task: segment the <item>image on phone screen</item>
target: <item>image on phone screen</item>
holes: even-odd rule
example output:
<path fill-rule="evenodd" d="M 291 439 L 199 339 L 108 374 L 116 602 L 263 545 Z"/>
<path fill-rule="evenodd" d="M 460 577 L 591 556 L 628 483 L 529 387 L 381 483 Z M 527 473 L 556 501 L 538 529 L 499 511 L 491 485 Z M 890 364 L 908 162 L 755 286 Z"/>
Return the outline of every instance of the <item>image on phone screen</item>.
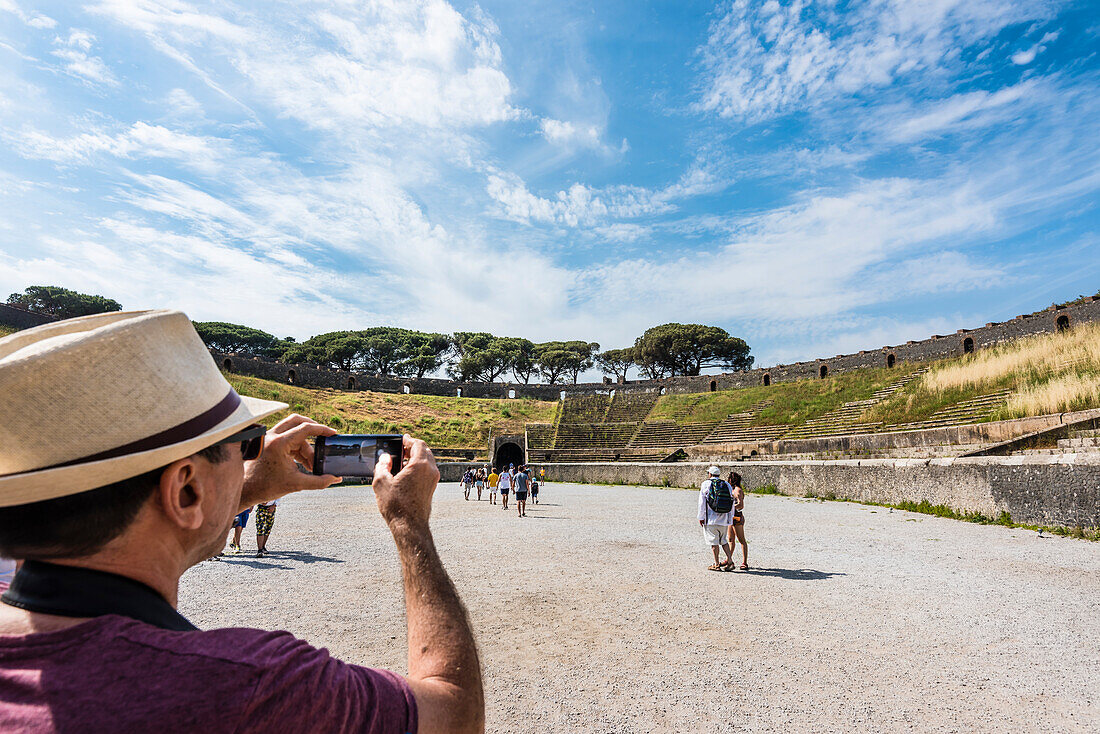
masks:
<path fill-rule="evenodd" d="M 377 462 L 384 454 L 389 453 L 394 457 L 393 467 L 395 472 L 400 466 L 402 447 L 402 437 L 391 435 L 356 435 L 344 434 L 318 438 L 315 448 L 315 459 L 314 474 L 329 474 L 344 477 L 361 477 L 369 480 L 373 478 Z"/>

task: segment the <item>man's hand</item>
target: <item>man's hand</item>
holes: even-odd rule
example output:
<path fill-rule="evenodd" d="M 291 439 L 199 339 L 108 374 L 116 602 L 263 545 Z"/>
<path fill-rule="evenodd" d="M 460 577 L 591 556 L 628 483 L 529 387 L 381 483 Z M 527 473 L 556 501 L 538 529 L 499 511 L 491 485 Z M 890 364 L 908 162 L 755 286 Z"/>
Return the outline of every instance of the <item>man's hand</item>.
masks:
<path fill-rule="evenodd" d="M 408 630 L 408 682 L 417 700 L 419 734 L 482 734 L 484 730 L 484 697 L 476 643 L 463 605 L 437 554 L 428 523 L 433 495 L 440 476 L 432 454 L 424 442 L 405 435 L 403 441 L 407 464 L 394 475 L 392 457 L 384 455 L 378 460 L 372 485 L 380 511 L 393 535 L 402 567 Z"/>
<path fill-rule="evenodd" d="M 430 514 L 432 498 L 440 476 L 434 457 L 424 441 L 413 438 L 406 434 L 403 440 L 404 452 L 409 460 L 396 474 L 392 473 L 392 457 L 386 453 L 378 460 L 372 485 L 381 514 L 388 524 L 403 522 L 416 526 L 427 525 Z"/>
<path fill-rule="evenodd" d="M 268 502 L 295 491 L 324 489 L 340 481 L 340 477 L 329 475 L 316 476 L 312 474 L 314 451 L 308 439 L 312 437 L 336 435 L 335 430 L 297 414 L 292 414 L 278 423 L 265 436 L 263 452 L 257 460 L 245 462 L 245 478 L 241 501 L 241 510 L 262 502 Z M 299 469 L 299 464 L 309 470 L 306 474 Z"/>

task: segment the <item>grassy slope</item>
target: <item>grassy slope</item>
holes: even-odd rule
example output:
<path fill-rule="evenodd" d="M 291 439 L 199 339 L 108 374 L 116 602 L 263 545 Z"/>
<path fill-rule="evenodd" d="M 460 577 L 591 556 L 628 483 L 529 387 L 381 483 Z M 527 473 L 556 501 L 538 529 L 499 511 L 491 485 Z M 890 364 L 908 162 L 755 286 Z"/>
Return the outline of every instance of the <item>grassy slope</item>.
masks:
<path fill-rule="evenodd" d="M 932 363 L 930 371 L 887 400 L 865 412 L 862 419 L 895 424 L 926 419 L 935 412 L 960 401 L 1006 389 L 1014 391 L 1007 405 L 990 415 L 989 421 L 1100 407 L 1100 324 L 1085 324 L 1065 332 L 1018 340 L 962 357 Z M 806 380 L 711 393 L 662 396 L 648 419 L 674 419 L 681 423 L 716 421 L 767 399 L 775 400 L 751 425 L 798 425 L 851 401 L 869 398 L 874 391 L 912 372 L 918 365 L 901 363 L 894 369 L 863 369 L 837 374 L 825 380 Z"/>
<path fill-rule="evenodd" d="M 751 425 L 798 425 L 834 409 L 847 402 L 869 398 L 875 391 L 906 375 L 916 367 L 908 365 L 900 365 L 894 369 L 864 369 L 838 374 L 823 380 L 805 380 L 710 393 L 661 396 L 649 418 L 654 420 L 675 418 L 680 423 L 703 422 L 721 420 L 729 414 L 745 411 L 754 404 L 764 400 L 773 400 L 774 404 L 763 411 Z"/>
<path fill-rule="evenodd" d="M 16 329 L 12 327 L 0 324 L 0 337 L 6 336 L 12 333 L 15 333 Z"/>
<path fill-rule="evenodd" d="M 1013 391 L 1008 404 L 991 415 L 992 421 L 1100 407 L 1100 324 L 1085 324 L 1062 333 L 1041 335 L 1013 341 L 959 358 L 936 363 L 931 370 L 901 393 L 868 411 L 866 417 L 897 422 L 921 420 L 942 408 L 962 400 L 1006 389 Z"/>
<path fill-rule="evenodd" d="M 484 448 L 491 426 L 494 433 L 513 432 L 522 433 L 524 423 L 554 421 L 557 403 L 519 399 L 503 400 L 325 390 L 292 386 L 258 378 L 227 374 L 226 378 L 240 394 L 285 402 L 291 406 L 290 410 L 308 416 L 346 433 L 410 433 L 437 448 Z M 285 416 L 285 411 L 268 420 L 269 425 Z"/>

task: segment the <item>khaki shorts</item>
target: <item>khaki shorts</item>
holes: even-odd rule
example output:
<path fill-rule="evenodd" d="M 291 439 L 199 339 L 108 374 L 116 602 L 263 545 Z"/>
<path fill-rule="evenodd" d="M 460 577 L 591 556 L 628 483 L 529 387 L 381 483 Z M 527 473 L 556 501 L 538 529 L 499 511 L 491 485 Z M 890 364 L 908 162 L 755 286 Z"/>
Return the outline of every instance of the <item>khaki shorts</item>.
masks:
<path fill-rule="evenodd" d="M 707 542 L 711 546 L 720 546 L 728 543 L 727 535 L 729 526 L 727 525 L 708 524 L 703 526 L 704 536 Z"/>

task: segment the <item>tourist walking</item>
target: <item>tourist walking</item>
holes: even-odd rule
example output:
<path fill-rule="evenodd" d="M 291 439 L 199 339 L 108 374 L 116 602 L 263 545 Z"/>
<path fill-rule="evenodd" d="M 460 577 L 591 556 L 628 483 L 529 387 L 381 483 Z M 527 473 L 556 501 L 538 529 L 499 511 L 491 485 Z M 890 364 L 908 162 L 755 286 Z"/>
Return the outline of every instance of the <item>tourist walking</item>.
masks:
<path fill-rule="evenodd" d="M 735 548 L 738 541 L 740 541 L 743 555 L 743 561 L 740 567 L 741 570 L 748 570 L 748 551 L 744 528 L 745 520 L 743 512 L 745 496 L 745 492 L 742 486 L 742 478 L 740 474 L 731 471 L 728 476 L 728 482 L 732 488 L 732 492 L 734 500 L 734 512 L 728 532 L 728 537 L 731 553 Z"/>
<path fill-rule="evenodd" d="M 266 544 L 274 523 L 276 510 L 280 500 L 276 499 L 266 503 L 258 504 L 255 509 L 256 515 L 257 548 L 256 557 L 261 558 L 267 555 Z"/>
<path fill-rule="evenodd" d="M 242 533 L 246 526 L 249 516 L 252 511 L 251 507 L 235 516 L 232 527 L 234 533 L 233 540 L 230 544 L 229 549 L 231 554 L 238 554 L 242 551 L 240 546 Z"/>
<path fill-rule="evenodd" d="M 729 528 L 732 523 L 734 502 L 730 485 L 720 478 L 720 468 L 711 465 L 708 469 L 708 478 L 701 484 L 699 497 L 697 518 L 704 531 L 704 536 L 713 553 L 714 564 L 707 569 L 714 571 L 733 570 L 734 566 L 731 549 L 727 537 Z M 719 547 L 726 553 L 726 563 L 720 562 Z"/>
<path fill-rule="evenodd" d="M 538 499 L 540 483 L 537 477 L 536 477 L 532 471 L 531 486 L 531 498 L 533 503 L 537 505 L 538 503 Z"/>
<path fill-rule="evenodd" d="M 468 501 L 473 482 L 473 474 L 472 470 L 468 469 L 462 474 L 461 483 L 464 494 L 464 499 Z"/>
<path fill-rule="evenodd" d="M 499 487 L 502 504 L 502 509 L 507 510 L 508 496 L 512 483 L 512 464 L 510 467 L 502 472 L 499 479 Z"/>
<path fill-rule="evenodd" d="M 494 468 L 488 476 L 487 480 L 489 485 L 490 501 L 491 504 L 496 504 L 496 500 L 500 476 L 496 472 Z"/>
<path fill-rule="evenodd" d="M 530 479 L 526 471 L 526 467 L 522 466 L 518 469 L 513 481 L 517 513 L 519 517 L 526 517 L 525 512 L 526 504 L 530 482 Z"/>
<path fill-rule="evenodd" d="M 481 500 L 483 491 L 485 484 L 486 473 L 484 468 L 478 468 L 475 474 L 475 482 L 477 494 L 477 501 Z"/>

